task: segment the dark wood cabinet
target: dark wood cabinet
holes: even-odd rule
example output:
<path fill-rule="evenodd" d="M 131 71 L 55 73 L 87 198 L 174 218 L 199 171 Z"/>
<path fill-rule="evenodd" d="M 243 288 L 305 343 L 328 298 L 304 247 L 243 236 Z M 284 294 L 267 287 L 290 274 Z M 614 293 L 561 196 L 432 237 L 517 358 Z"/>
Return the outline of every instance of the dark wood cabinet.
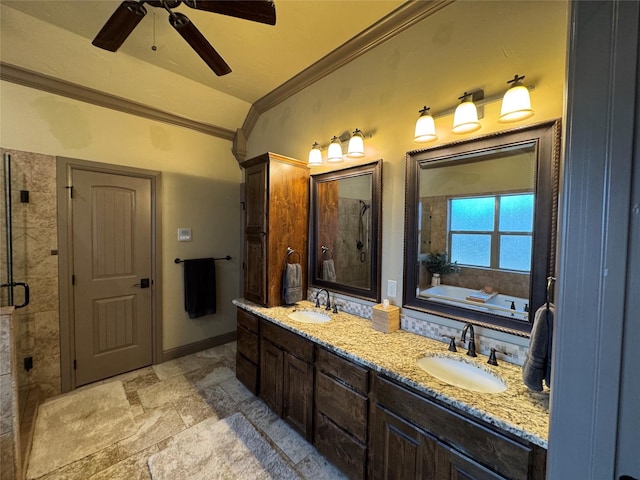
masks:
<path fill-rule="evenodd" d="M 371 433 L 369 478 L 387 480 L 391 479 L 416 480 L 436 479 L 436 454 L 438 446 L 436 439 L 417 428 L 407 421 L 376 404 L 372 410 L 370 429 Z"/>
<path fill-rule="evenodd" d="M 366 479 L 368 424 L 368 370 L 322 348 L 318 347 L 316 360 L 315 403 L 315 428 L 314 443 L 317 449 L 351 479 Z"/>
<path fill-rule="evenodd" d="M 259 363 L 260 359 L 259 346 L 259 319 L 254 315 L 241 309 L 237 309 L 237 343 L 236 366 L 236 376 L 253 394 L 257 395 L 259 391 Z"/>
<path fill-rule="evenodd" d="M 407 386 L 335 353 L 289 330 L 246 311 L 238 309 L 238 338 L 236 374 L 241 381 L 260 396 L 268 406 L 317 448 L 320 453 L 351 479 L 397 480 L 545 480 L 546 450 L 459 411 Z"/>
<path fill-rule="evenodd" d="M 399 452 L 412 452 L 408 457 L 407 478 L 477 480 L 494 479 L 528 480 L 545 478 L 544 467 L 545 450 L 513 438 L 459 414 L 381 376 L 375 376 L 372 391 L 372 401 L 375 405 L 370 420 L 370 478 L 396 478 L 395 473 L 399 467 L 382 461 L 396 442 Z M 425 468 L 425 463 L 419 453 L 422 443 L 427 443 L 426 438 L 433 439 L 433 455 L 428 454 L 429 473 L 420 477 L 411 477 L 410 472 Z M 404 437 L 399 433 L 394 433 L 393 440 L 390 432 L 404 432 Z M 410 466 L 418 454 L 415 467 Z M 399 424 L 404 424 L 404 430 L 397 428 Z M 405 438 L 405 443 L 401 444 L 401 438 Z"/>
<path fill-rule="evenodd" d="M 303 293 L 307 290 L 307 244 L 309 188 L 309 170 L 305 163 L 273 153 L 267 153 L 241 163 L 245 173 L 245 191 L 244 195 L 245 215 L 244 260 L 244 295 L 246 299 L 267 307 L 277 306 L 281 304 L 281 277 L 287 257 L 287 247 L 293 248 L 299 254 L 294 259 L 302 265 Z"/>
<path fill-rule="evenodd" d="M 313 393 L 314 371 L 313 365 L 314 353 L 314 344 L 300 336 L 288 331 L 269 322 L 262 321 L 261 326 L 260 355 L 260 396 L 268 406 L 308 440 L 312 442 L 313 428 Z"/>

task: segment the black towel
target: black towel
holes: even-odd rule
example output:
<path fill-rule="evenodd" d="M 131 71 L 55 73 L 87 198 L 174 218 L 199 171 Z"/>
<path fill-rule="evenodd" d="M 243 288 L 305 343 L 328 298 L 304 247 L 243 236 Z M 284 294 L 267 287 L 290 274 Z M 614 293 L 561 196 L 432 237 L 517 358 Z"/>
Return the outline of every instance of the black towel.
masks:
<path fill-rule="evenodd" d="M 216 313 L 216 293 L 215 262 L 213 258 L 204 258 L 200 259 L 184 260 L 184 289 L 185 311 L 189 313 L 189 318 L 197 318 L 206 315 Z"/>
<path fill-rule="evenodd" d="M 553 324 L 555 312 L 555 306 L 550 303 L 548 309 L 545 304 L 537 310 L 534 317 L 534 322 L 530 339 L 530 346 L 524 362 L 522 375 L 524 384 L 533 391 L 543 391 L 543 380 L 549 388 L 551 385 L 551 356 L 552 344 Z"/>

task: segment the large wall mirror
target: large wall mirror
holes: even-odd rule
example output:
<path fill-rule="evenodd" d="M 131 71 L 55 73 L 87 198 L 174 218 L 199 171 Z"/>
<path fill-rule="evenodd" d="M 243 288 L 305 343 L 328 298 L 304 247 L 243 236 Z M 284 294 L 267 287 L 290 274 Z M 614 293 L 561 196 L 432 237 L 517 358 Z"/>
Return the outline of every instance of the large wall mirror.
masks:
<path fill-rule="evenodd" d="M 382 179 L 381 174 L 382 160 L 375 162 L 311 176 L 311 202 L 309 256 L 310 261 L 309 276 L 309 283 L 312 287 L 325 288 L 333 292 L 338 292 L 377 302 L 381 300 L 380 279 L 381 228 L 381 201 Z"/>
<path fill-rule="evenodd" d="M 530 331 L 535 310 L 549 300 L 548 277 L 553 276 L 557 201 L 560 127 L 559 122 L 551 122 L 407 154 L 405 222 L 404 306 L 458 320 L 526 333 Z"/>

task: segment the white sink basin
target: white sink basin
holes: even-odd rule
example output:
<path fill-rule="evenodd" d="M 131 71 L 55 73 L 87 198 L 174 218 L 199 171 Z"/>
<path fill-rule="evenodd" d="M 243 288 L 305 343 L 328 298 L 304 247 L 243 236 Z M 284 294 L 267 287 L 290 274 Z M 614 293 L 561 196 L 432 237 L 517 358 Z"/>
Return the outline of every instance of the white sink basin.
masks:
<path fill-rule="evenodd" d="M 506 390 L 507 386 L 500 378 L 476 365 L 469 363 L 460 357 L 446 356 L 427 356 L 417 360 L 417 365 L 431 375 L 436 378 L 448 384 L 472 391 L 484 393 L 499 393 Z"/>
<path fill-rule="evenodd" d="M 288 314 L 288 318 L 295 321 L 305 323 L 325 323 L 330 321 L 331 317 L 328 315 L 320 312 L 310 311 L 303 311 L 299 310 Z"/>

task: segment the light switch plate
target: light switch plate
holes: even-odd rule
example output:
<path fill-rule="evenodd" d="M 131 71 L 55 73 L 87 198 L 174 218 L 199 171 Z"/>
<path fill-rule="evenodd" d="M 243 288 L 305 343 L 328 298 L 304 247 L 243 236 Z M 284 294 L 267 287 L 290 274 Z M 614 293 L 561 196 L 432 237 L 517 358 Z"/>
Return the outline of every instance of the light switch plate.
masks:
<path fill-rule="evenodd" d="M 396 298 L 397 293 L 397 281 L 393 280 L 388 280 L 387 285 L 387 296 Z"/>
<path fill-rule="evenodd" d="M 191 241 L 192 239 L 192 232 L 191 228 L 179 228 L 178 231 L 178 241 L 180 242 L 184 242 Z"/>

